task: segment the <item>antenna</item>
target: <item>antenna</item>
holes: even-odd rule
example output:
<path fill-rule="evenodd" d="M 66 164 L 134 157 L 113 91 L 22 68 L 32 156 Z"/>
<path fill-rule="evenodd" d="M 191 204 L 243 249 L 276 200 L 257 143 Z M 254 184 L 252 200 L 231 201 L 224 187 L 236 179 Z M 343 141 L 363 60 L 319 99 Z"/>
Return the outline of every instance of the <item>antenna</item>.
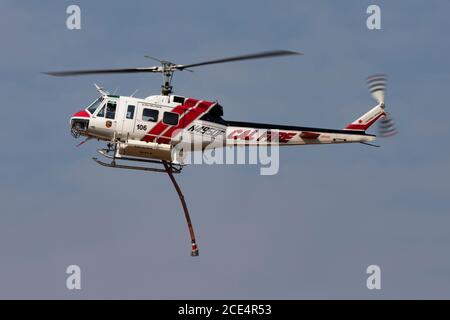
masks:
<path fill-rule="evenodd" d="M 95 82 L 94 85 L 98 92 L 102 95 L 107 95 L 110 93 L 104 89 L 105 88 L 98 86 Z"/>

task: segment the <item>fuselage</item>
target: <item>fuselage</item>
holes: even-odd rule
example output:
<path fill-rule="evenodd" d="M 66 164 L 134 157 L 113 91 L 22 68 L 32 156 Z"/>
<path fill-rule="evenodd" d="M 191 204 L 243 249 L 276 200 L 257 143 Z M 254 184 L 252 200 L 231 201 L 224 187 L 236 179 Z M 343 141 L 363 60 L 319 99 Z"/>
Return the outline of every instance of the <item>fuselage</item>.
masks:
<path fill-rule="evenodd" d="M 133 156 L 148 158 L 168 159 L 167 152 L 175 144 L 181 141 L 191 144 L 194 150 L 203 149 L 207 146 L 222 147 L 230 145 L 245 146 L 276 144 L 281 146 L 290 145 L 323 144 L 339 143 L 368 142 L 373 141 L 376 137 L 359 130 L 341 130 L 233 121 L 223 120 L 223 107 L 217 102 L 207 101 L 173 95 L 155 95 L 142 99 L 133 97 L 109 95 L 103 95 L 86 108 L 74 114 L 70 120 L 71 129 L 74 134 L 106 141 L 117 141 L 122 144 L 124 153 Z"/>

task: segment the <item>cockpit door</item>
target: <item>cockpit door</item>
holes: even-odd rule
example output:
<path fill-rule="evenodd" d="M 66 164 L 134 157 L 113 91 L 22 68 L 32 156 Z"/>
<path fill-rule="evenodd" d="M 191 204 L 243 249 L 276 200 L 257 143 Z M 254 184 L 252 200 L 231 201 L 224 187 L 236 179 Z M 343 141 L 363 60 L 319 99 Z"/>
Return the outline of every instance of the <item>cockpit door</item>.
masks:
<path fill-rule="evenodd" d="M 133 138 L 133 134 L 135 123 L 136 116 L 137 112 L 137 105 L 135 102 L 131 101 L 125 101 L 127 100 L 123 101 L 124 104 L 122 109 L 123 111 L 120 118 L 122 119 L 121 121 L 121 125 L 119 131 L 120 135 L 123 140 L 127 140 L 131 138 Z"/>
<path fill-rule="evenodd" d="M 119 108 L 119 99 L 106 99 L 106 101 L 94 115 L 92 120 L 93 122 L 93 127 L 98 134 L 106 138 L 112 138 L 117 129 L 117 112 Z"/>

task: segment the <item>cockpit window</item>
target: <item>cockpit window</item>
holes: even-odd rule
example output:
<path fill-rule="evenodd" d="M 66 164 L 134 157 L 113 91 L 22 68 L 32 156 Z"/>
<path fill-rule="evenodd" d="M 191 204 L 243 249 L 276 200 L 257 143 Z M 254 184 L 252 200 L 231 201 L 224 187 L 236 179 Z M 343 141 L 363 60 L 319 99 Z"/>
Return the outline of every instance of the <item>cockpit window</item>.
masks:
<path fill-rule="evenodd" d="M 127 119 L 134 119 L 135 106 L 133 105 L 128 105 L 126 116 Z"/>
<path fill-rule="evenodd" d="M 102 102 L 103 102 L 103 98 L 101 97 L 99 98 L 92 103 L 87 109 L 89 113 L 93 115 L 94 113 Z"/>
<path fill-rule="evenodd" d="M 115 119 L 115 116 L 117 104 L 115 101 L 108 101 L 106 108 L 106 113 L 105 118 L 110 119 Z"/>
<path fill-rule="evenodd" d="M 105 111 L 106 106 L 103 106 L 97 114 L 97 117 L 104 117 Z"/>

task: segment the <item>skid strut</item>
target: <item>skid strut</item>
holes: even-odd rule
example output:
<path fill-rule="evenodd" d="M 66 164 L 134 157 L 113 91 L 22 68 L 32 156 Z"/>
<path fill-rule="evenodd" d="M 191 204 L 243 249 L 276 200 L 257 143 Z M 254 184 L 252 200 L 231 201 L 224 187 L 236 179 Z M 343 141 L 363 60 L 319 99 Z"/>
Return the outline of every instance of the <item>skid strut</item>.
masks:
<path fill-rule="evenodd" d="M 187 224 L 189 229 L 189 233 L 191 238 L 191 256 L 197 256 L 199 255 L 199 251 L 196 243 L 194 230 L 191 221 L 188 209 L 183 195 L 180 188 L 175 179 L 172 172 L 172 168 L 166 161 L 162 161 L 166 171 L 168 174 L 177 192 L 181 202 L 185 216 Z"/>

